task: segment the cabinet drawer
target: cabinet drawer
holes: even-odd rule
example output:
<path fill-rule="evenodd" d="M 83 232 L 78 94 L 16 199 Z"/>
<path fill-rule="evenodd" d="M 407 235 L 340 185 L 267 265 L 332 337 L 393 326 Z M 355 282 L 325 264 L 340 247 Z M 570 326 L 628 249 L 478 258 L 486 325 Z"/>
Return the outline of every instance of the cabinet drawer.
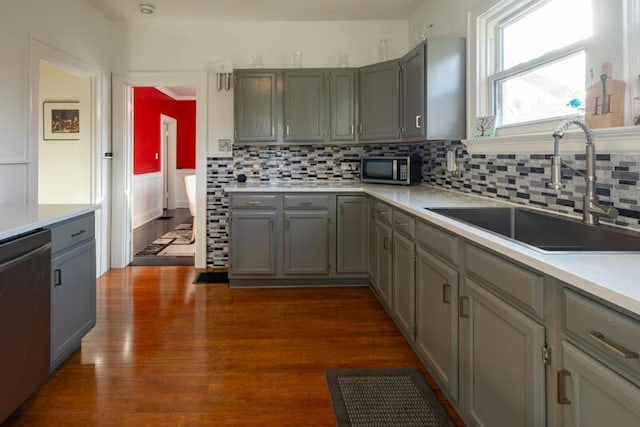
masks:
<path fill-rule="evenodd" d="M 414 217 L 408 214 L 394 208 L 393 213 L 393 225 L 394 231 L 399 232 L 407 236 L 411 237 L 415 237 L 415 221 Z"/>
<path fill-rule="evenodd" d="M 374 210 L 376 218 L 384 223 L 391 224 L 392 216 L 392 212 L 393 210 L 391 206 L 378 201 L 376 201 L 374 206 Z"/>
<path fill-rule="evenodd" d="M 458 265 L 458 239 L 452 235 L 427 224 L 419 221 L 416 227 L 416 231 L 417 243 L 422 247 L 439 256 L 446 261 L 454 265 Z"/>
<path fill-rule="evenodd" d="M 512 299 L 514 304 L 543 320 L 544 314 L 544 280 L 541 276 L 503 259 L 471 245 L 465 245 L 466 270 L 491 285 Z"/>
<path fill-rule="evenodd" d="M 329 208 L 329 195 L 284 195 L 284 201 L 285 209 L 306 209 Z"/>
<path fill-rule="evenodd" d="M 270 208 L 276 208 L 278 201 L 278 195 L 250 194 L 231 194 L 230 207 L 233 208 L 248 208 L 246 209 L 255 208 L 259 209 Z"/>
<path fill-rule="evenodd" d="M 599 354 L 613 360 L 638 378 L 640 378 L 640 322 L 599 303 L 570 290 L 565 288 L 564 299 L 564 326 L 567 333 Z"/>
<path fill-rule="evenodd" d="M 51 228 L 52 244 L 52 253 L 55 253 L 65 249 L 77 243 L 94 238 L 95 232 L 95 222 L 94 215 L 91 213 L 68 221 L 53 225 Z"/>

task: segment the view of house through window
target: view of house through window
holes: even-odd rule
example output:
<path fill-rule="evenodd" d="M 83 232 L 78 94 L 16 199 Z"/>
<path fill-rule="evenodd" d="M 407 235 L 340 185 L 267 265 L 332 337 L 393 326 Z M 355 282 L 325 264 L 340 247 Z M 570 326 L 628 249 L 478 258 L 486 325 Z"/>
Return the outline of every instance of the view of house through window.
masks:
<path fill-rule="evenodd" d="M 582 0 L 533 1 L 531 7 L 515 11 L 495 24 L 494 30 L 496 45 L 496 71 L 490 79 L 493 83 L 494 104 L 498 124 L 504 126 L 577 114 L 583 111 L 585 100 L 585 57 L 584 44 L 592 35 L 592 19 L 591 2 Z"/>

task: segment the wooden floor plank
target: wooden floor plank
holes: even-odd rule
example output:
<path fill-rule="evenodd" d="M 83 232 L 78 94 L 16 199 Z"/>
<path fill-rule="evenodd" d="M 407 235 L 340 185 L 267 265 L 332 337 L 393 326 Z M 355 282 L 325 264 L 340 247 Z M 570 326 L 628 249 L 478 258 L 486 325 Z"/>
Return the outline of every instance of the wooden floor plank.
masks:
<path fill-rule="evenodd" d="M 419 367 L 424 373 L 424 368 L 368 288 L 364 287 L 278 289 L 230 289 L 224 285 L 194 285 L 195 270 L 190 267 L 131 267 L 110 271 L 98 281 L 97 325 L 84 339 L 81 347 L 57 370 L 40 390 L 7 421 L 11 425 L 155 425 L 275 425 L 280 426 L 335 425 L 324 374 L 325 369 L 352 368 Z"/>

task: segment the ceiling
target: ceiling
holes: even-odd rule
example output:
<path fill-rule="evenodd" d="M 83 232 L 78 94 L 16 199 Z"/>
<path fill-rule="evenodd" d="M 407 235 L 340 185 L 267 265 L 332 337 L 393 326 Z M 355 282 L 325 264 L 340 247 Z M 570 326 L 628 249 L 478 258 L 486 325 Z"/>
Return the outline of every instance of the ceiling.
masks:
<path fill-rule="evenodd" d="M 179 0 L 86 0 L 113 21 L 291 21 L 354 20 L 406 20 L 426 0 Z M 152 3 L 156 8 L 154 15 L 145 15 L 139 12 L 139 3 Z"/>

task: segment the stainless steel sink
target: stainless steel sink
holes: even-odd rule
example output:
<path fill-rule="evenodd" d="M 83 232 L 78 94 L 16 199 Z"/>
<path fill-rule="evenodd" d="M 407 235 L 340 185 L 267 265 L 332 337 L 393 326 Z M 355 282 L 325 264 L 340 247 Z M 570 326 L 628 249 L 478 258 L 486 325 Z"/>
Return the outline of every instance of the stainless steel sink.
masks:
<path fill-rule="evenodd" d="M 557 215 L 544 213 L 522 208 L 509 208 L 487 207 L 485 208 L 426 208 L 431 211 L 498 234 L 514 240 L 534 247 L 546 252 L 631 252 L 640 251 L 640 233 L 603 225 L 588 225 L 579 221 Z"/>

